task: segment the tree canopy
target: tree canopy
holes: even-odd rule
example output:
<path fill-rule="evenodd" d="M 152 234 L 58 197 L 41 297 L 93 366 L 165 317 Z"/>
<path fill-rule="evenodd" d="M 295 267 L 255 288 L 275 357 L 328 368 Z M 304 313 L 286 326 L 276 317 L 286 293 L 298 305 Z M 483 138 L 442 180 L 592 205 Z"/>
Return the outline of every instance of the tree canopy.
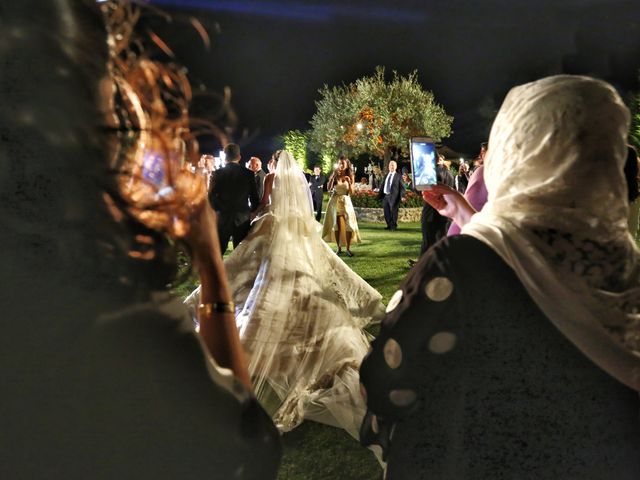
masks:
<path fill-rule="evenodd" d="M 385 81 L 385 68 L 377 67 L 373 75 L 361 78 L 352 83 L 331 87 L 325 85 L 319 91 L 321 98 L 316 103 L 317 110 L 311 121 L 310 140 L 310 148 L 321 154 L 336 156 L 341 153 L 351 156 L 366 154 L 385 159 L 387 164 L 392 149 L 407 154 L 409 138 L 413 136 L 428 136 L 438 141 L 450 135 L 453 117 L 447 115 L 443 107 L 436 103 L 433 92 L 424 90 L 418 81 L 416 70 L 405 77 L 394 71 L 391 81 Z"/>
<path fill-rule="evenodd" d="M 304 170 L 308 167 L 307 162 L 307 145 L 308 141 L 307 134 L 298 130 L 290 130 L 283 135 L 284 148 L 291 153 L 300 167 Z"/>

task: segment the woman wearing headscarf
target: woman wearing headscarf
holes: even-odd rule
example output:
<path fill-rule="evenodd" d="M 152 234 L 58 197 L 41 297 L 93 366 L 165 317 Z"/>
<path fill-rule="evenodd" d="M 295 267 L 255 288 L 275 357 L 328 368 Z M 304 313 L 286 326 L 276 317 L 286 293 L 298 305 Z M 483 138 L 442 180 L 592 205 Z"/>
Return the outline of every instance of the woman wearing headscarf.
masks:
<path fill-rule="evenodd" d="M 489 478 L 546 479 L 640 479 L 640 435 L 639 408 L 640 370 L 638 309 L 640 305 L 640 255 L 627 229 L 628 206 L 623 174 L 629 113 L 614 89 L 604 82 L 584 77 L 556 76 L 517 87 L 508 94 L 492 128 L 485 167 L 489 200 L 481 212 L 472 216 L 459 235 L 442 240 L 421 259 L 392 298 L 379 336 L 361 367 L 361 378 L 369 409 L 360 435 L 365 444 L 381 444 L 388 462 L 387 479 L 485 479 Z M 456 212 L 443 192 L 431 199 L 441 212 L 469 219 L 470 212 Z"/>
<path fill-rule="evenodd" d="M 177 117 L 150 111 L 144 93 L 182 100 L 179 81 L 169 93 L 156 73 L 173 81 L 181 77 L 142 54 L 139 45 L 118 55 L 119 42 L 125 42 L 140 11 L 128 2 L 62 1 L 44 3 L 31 0 L 3 4 L 0 55 L 3 67 L 0 85 L 5 96 L 0 106 L 2 176 L 0 180 L 1 243 L 6 254 L 1 269 L 4 325 L 0 338 L 2 389 L 0 408 L 2 419 L 0 478 L 63 478 L 67 479 L 168 478 L 275 479 L 281 451 L 278 432 L 252 395 L 237 332 L 216 234 L 214 212 L 207 206 L 204 182 L 193 174 L 178 174 L 164 192 L 179 194 L 173 197 L 128 197 L 125 185 L 137 184 L 136 195 L 179 162 L 172 144 L 188 115 L 180 109 Z M 176 236 L 186 237 L 200 269 L 203 290 L 200 337 L 194 331 L 186 309 L 166 288 L 176 274 L 176 256 L 166 234 L 173 225 Z M 117 72 L 129 60 L 146 73 L 135 85 Z M 106 32 L 99 11 L 112 21 L 109 26 L 123 30 Z M 153 150 L 151 138 L 166 140 L 165 149 Z M 135 176 L 135 166 L 147 171 L 147 183 Z M 168 104 L 152 103 L 160 111 Z"/>

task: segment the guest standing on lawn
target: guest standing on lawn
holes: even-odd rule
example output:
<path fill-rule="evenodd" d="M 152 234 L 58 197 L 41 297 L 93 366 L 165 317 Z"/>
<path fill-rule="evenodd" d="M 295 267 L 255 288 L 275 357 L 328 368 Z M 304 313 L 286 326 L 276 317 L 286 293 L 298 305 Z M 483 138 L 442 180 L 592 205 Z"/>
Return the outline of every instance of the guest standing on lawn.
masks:
<path fill-rule="evenodd" d="M 323 199 L 324 185 L 327 180 L 325 175 L 323 174 L 319 165 L 314 165 L 313 174 L 309 178 L 309 186 L 313 203 L 313 207 L 315 212 L 315 217 L 317 221 L 321 221 Z"/>
<path fill-rule="evenodd" d="M 210 184 L 209 199 L 211 205 L 218 214 L 218 236 L 220 240 L 222 255 L 227 249 L 229 241 L 232 237 L 234 249 L 246 237 L 250 229 L 250 218 L 251 212 L 255 211 L 260 201 L 258 194 L 254 173 L 239 164 L 241 156 L 239 146 L 235 144 L 229 144 L 224 148 L 226 165 L 213 173 Z"/>
<path fill-rule="evenodd" d="M 397 228 L 397 221 L 400 202 L 404 199 L 405 191 L 401 176 L 397 173 L 397 163 L 394 161 L 389 161 L 389 171 L 383 182 L 382 187 L 379 191 L 379 197 L 382 201 L 386 226 L 387 230 L 395 231 Z"/>
<path fill-rule="evenodd" d="M 330 177 L 327 188 L 332 193 L 328 204 L 323 227 L 323 241 L 337 243 L 338 247 L 336 252 L 339 256 L 342 252 L 342 247 L 346 245 L 346 252 L 349 257 L 353 256 L 350 247 L 353 242 L 360 243 L 361 240 L 354 208 L 350 196 L 353 192 L 354 178 L 353 169 L 349 160 L 341 155 L 337 168 Z"/>
<path fill-rule="evenodd" d="M 256 185 L 258 199 L 262 199 L 264 191 L 264 185 L 266 174 L 262 168 L 262 164 L 261 160 L 257 157 L 251 157 L 248 165 L 248 169 L 254 172 L 254 178 Z"/>
<path fill-rule="evenodd" d="M 443 239 L 422 257 L 389 303 L 381 329 L 361 367 L 361 380 L 370 410 L 361 431 L 362 443 L 382 445 L 388 465 L 385 478 L 392 480 L 435 478 L 442 480 L 477 479 L 537 479 L 637 480 L 640 476 L 640 424 L 638 420 L 640 381 L 640 329 L 638 325 L 640 253 L 627 228 L 628 201 L 622 173 L 630 114 L 612 86 L 586 77 L 556 76 L 518 87 L 509 92 L 493 124 L 485 167 L 490 200 L 477 215 L 457 190 L 439 185 L 423 195 L 442 214 L 456 218 L 464 234 Z"/>
<path fill-rule="evenodd" d="M 465 198 L 476 211 L 481 211 L 483 207 L 487 202 L 488 198 L 488 194 L 484 178 L 484 169 L 483 165 L 479 165 L 472 174 L 465 190 L 463 193 Z M 446 236 L 451 236 L 460 234 L 461 228 L 454 220 L 450 225 Z M 479 157 L 481 160 L 487 155 L 488 149 L 488 143 L 484 141 L 481 145 Z"/>

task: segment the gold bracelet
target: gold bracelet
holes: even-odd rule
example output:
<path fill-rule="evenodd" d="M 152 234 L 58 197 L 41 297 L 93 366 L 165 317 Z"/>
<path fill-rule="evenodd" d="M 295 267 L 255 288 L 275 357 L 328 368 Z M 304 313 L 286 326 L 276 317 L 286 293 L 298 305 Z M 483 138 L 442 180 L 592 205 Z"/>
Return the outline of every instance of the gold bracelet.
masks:
<path fill-rule="evenodd" d="M 204 315 L 210 316 L 213 313 L 235 313 L 235 306 L 234 302 L 215 302 L 213 303 L 200 304 L 198 307 L 198 312 L 199 316 Z"/>

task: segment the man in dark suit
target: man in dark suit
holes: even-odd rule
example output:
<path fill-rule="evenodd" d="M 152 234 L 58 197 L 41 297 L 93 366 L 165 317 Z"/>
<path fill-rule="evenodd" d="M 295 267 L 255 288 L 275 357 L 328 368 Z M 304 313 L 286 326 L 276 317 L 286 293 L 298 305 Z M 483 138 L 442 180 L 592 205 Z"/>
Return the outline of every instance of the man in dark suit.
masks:
<path fill-rule="evenodd" d="M 446 235 L 450 222 L 449 218 L 442 216 L 428 203 L 424 202 L 421 218 L 422 240 L 421 255 L 439 240 Z M 452 175 L 446 167 L 444 163 L 444 157 L 439 155 L 437 161 L 436 170 L 437 182 L 440 184 L 445 184 L 451 187 L 455 187 L 455 182 Z"/>
<path fill-rule="evenodd" d="M 379 192 L 379 196 L 382 200 L 385 220 L 387 225 L 386 229 L 393 231 L 397 229 L 397 221 L 400 202 L 404 199 L 405 189 L 403 185 L 401 176 L 397 171 L 397 163 L 391 160 L 388 167 L 389 171 L 383 181 Z"/>
<path fill-rule="evenodd" d="M 320 221 L 322 213 L 323 197 L 323 186 L 327 180 L 325 175 L 321 171 L 320 167 L 318 165 L 314 165 L 313 174 L 309 178 L 309 185 L 313 202 L 314 211 L 316 212 L 316 220 Z"/>
<path fill-rule="evenodd" d="M 212 174 L 209 195 L 209 201 L 218 214 L 218 233 L 221 244 L 221 250 L 224 255 L 230 238 L 232 238 L 234 249 L 246 237 L 250 228 L 250 213 L 258 207 L 259 201 L 254 173 L 239 164 L 240 158 L 240 150 L 237 144 L 228 144 L 224 149 L 226 165 Z"/>
<path fill-rule="evenodd" d="M 254 177 L 256 184 L 257 191 L 259 200 L 262 200 L 264 189 L 264 182 L 266 174 L 262 168 L 261 160 L 257 157 L 251 157 L 250 159 L 248 168 L 254 173 Z"/>

